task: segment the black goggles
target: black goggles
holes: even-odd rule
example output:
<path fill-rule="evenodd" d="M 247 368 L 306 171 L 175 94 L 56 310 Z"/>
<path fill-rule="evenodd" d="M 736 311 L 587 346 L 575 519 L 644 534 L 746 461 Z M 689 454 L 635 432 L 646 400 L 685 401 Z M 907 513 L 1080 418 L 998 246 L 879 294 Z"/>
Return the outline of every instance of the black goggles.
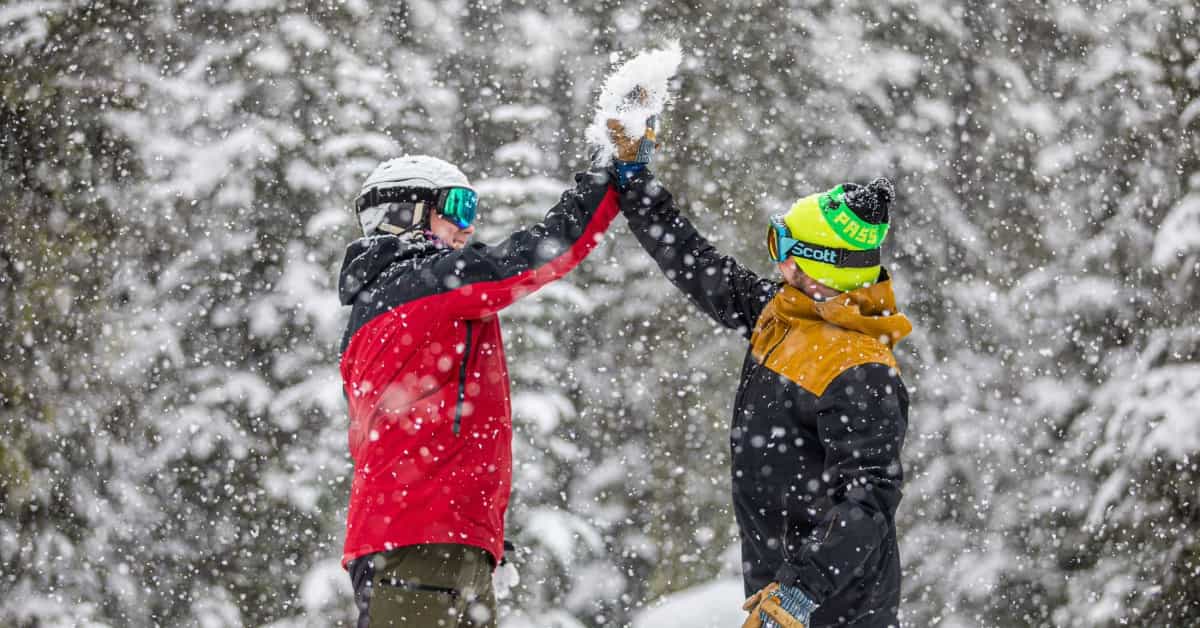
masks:
<path fill-rule="evenodd" d="M 880 265 L 881 261 L 879 248 L 868 250 L 856 250 L 828 247 L 799 240 L 791 236 L 789 229 L 781 216 L 772 216 L 769 223 L 767 238 L 768 252 L 772 260 L 778 263 L 784 262 L 790 257 L 798 257 L 828 264 L 841 268 L 867 268 Z"/>
<path fill-rule="evenodd" d="M 452 187 L 436 189 L 407 187 L 391 187 L 389 188 L 373 188 L 358 198 L 355 204 L 359 212 L 374 206 L 387 203 L 423 203 L 437 209 L 438 213 L 461 229 L 465 229 L 473 223 L 477 216 L 478 197 L 476 191 L 463 187 Z"/>

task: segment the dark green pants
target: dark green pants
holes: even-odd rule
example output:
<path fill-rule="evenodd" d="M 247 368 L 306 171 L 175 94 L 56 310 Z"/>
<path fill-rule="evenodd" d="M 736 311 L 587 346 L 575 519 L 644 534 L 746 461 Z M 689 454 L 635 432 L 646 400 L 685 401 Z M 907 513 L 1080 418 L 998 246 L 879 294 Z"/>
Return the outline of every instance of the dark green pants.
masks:
<path fill-rule="evenodd" d="M 429 544 L 405 547 L 362 557 L 350 563 L 349 567 L 359 611 L 358 628 L 405 627 L 496 628 L 496 603 L 492 583 L 492 556 L 483 549 L 471 546 L 447 544 Z"/>

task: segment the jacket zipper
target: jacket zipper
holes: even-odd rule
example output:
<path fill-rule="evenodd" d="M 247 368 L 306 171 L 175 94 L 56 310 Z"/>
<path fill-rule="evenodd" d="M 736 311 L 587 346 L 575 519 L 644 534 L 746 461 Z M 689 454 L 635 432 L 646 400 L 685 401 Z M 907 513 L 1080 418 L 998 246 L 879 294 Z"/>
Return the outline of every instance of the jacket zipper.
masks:
<path fill-rule="evenodd" d="M 458 435 L 460 431 L 462 413 L 465 396 L 465 392 L 468 364 L 470 353 L 472 337 L 472 324 L 469 320 L 465 321 L 466 329 L 466 336 L 462 360 L 460 365 L 458 393 L 453 428 L 453 434 Z"/>
<path fill-rule="evenodd" d="M 823 539 L 822 538 L 821 545 L 824 545 L 829 539 L 832 533 L 832 529 L 839 519 L 838 512 L 833 512 L 829 524 Z"/>
<path fill-rule="evenodd" d="M 784 333 L 780 340 L 773 346 L 767 351 L 762 360 L 761 365 L 766 366 L 768 361 L 771 356 L 783 343 L 786 339 L 788 334 L 790 333 L 790 328 L 784 332 Z"/>

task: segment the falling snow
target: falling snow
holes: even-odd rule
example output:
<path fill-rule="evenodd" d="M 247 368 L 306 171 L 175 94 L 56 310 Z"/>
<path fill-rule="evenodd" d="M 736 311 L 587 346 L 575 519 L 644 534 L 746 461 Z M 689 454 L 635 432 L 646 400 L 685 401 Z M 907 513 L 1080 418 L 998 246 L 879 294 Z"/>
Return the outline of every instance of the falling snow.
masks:
<path fill-rule="evenodd" d="M 337 356 L 346 314 L 335 296 L 338 266 L 357 229 L 350 203 L 378 162 L 411 151 L 458 163 L 481 191 L 479 238 L 489 243 L 539 219 L 591 159 L 587 130 L 613 65 L 651 49 L 668 88 L 653 169 L 683 210 L 716 245 L 765 277 L 772 273 L 763 241 L 766 220 L 803 195 L 888 175 L 899 195 L 884 256 L 914 333 L 896 351 L 913 402 L 903 456 L 906 482 L 897 517 L 904 570 L 901 616 L 906 626 L 1200 626 L 1200 237 L 1200 9 L 1194 0 L 995 2 L 699 2 L 578 3 L 500 0 L 145 2 L 6 0 L 0 17 L 0 626 L 351 626 L 356 616 L 349 581 L 339 564 L 352 468 Z M 514 491 L 506 522 L 521 580 L 500 605 L 501 628 L 732 626 L 742 617 L 739 547 L 730 501 L 729 422 L 745 340 L 717 328 L 668 284 L 619 219 L 573 274 L 502 313 L 514 397 Z"/>

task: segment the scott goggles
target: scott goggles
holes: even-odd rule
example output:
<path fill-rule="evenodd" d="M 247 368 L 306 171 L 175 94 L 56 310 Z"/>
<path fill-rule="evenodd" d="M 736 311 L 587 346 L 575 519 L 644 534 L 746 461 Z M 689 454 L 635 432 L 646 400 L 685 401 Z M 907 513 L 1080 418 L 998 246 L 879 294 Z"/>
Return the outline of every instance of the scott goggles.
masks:
<path fill-rule="evenodd" d="M 422 203 L 437 210 L 440 215 L 462 229 L 469 227 L 476 220 L 478 201 L 478 196 L 475 191 L 464 187 L 452 187 L 436 189 L 408 187 L 391 187 L 387 188 L 374 188 L 357 198 L 356 205 L 359 212 L 376 205 L 387 203 Z"/>
<path fill-rule="evenodd" d="M 880 249 L 862 250 L 854 250 L 822 246 L 793 238 L 782 216 L 772 216 L 769 223 L 767 237 L 768 252 L 772 260 L 777 263 L 785 262 L 790 256 L 824 263 L 841 268 L 867 268 L 881 265 Z"/>

